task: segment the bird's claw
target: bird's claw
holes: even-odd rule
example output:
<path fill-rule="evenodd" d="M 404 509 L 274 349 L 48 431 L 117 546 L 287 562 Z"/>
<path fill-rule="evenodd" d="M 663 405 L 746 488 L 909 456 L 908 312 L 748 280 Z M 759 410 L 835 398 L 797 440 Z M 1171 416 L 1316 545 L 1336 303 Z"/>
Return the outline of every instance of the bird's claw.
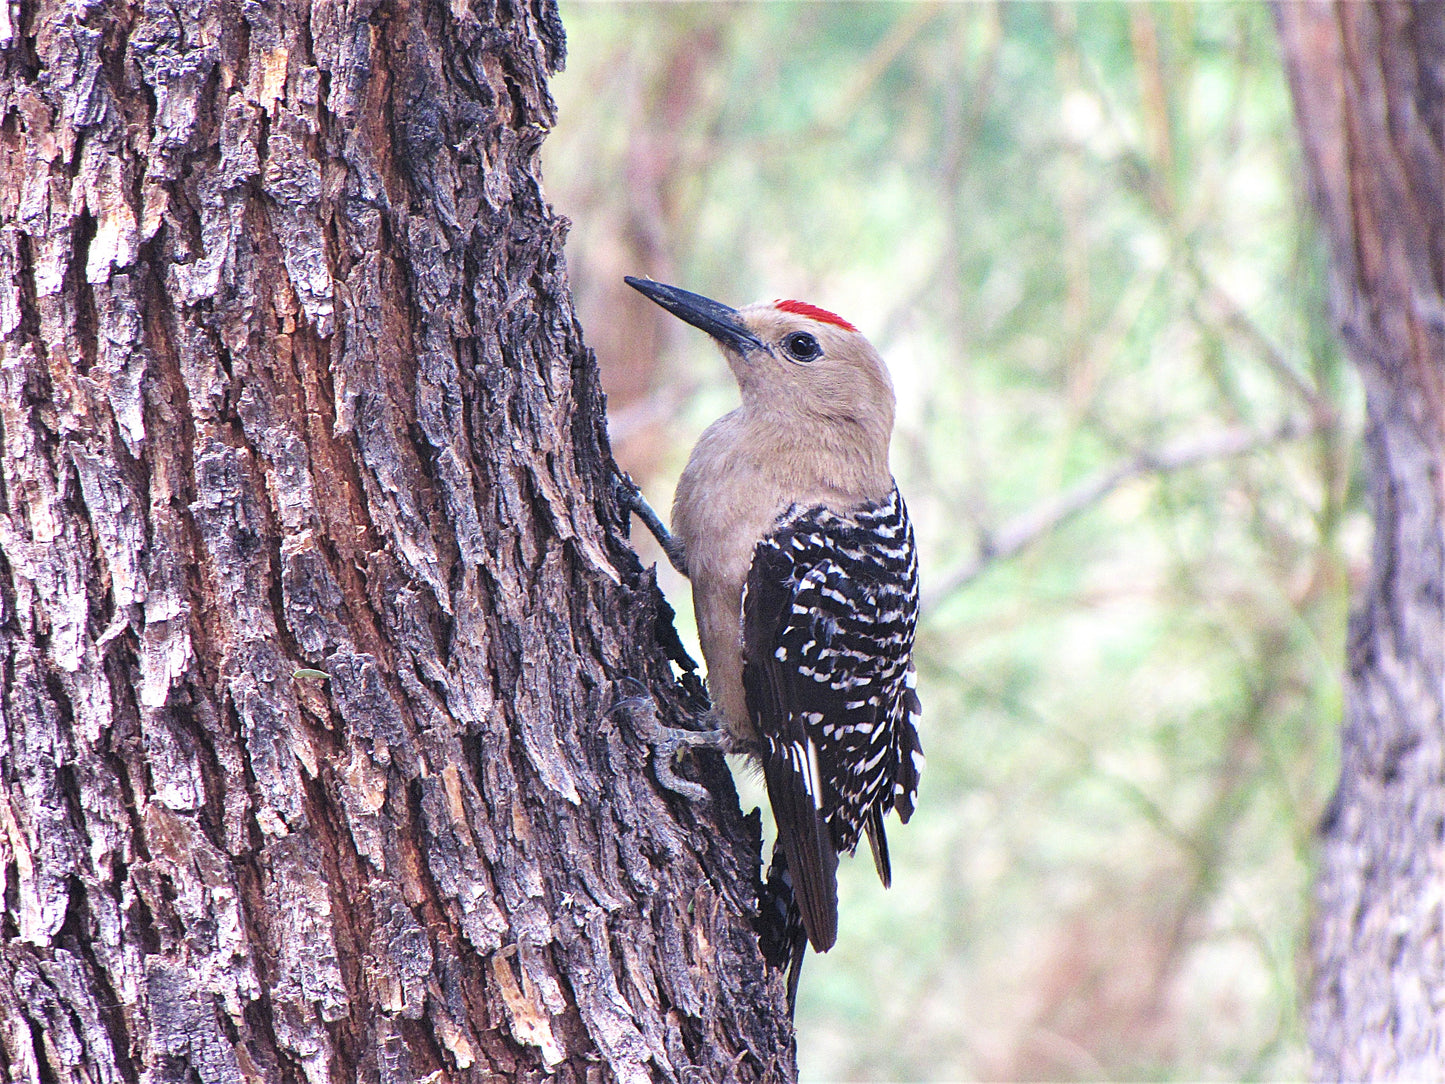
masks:
<path fill-rule="evenodd" d="M 618 502 L 626 510 L 637 515 L 657 541 L 674 568 L 684 576 L 688 576 L 684 544 L 670 532 L 658 514 L 650 505 L 637 485 L 627 473 L 618 471 L 616 475 Z"/>
<path fill-rule="evenodd" d="M 626 707 L 635 730 L 652 751 L 655 775 L 661 785 L 694 803 L 701 803 L 709 797 L 709 792 L 701 785 L 678 776 L 673 767 L 674 758 L 683 749 L 702 748 L 726 751 L 726 733 L 719 729 L 699 731 L 665 726 L 658 721 L 655 702 L 648 696 L 623 701 L 618 707 Z"/>

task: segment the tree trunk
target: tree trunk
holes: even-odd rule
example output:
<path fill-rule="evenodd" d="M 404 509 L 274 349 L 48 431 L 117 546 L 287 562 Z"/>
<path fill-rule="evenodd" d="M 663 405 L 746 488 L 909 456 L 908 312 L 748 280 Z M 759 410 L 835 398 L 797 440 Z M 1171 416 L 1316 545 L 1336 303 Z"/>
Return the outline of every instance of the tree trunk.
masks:
<path fill-rule="evenodd" d="M 544 78 L 562 62 L 562 31 L 552 3 L 114 2 L 0 3 L 0 470 L 0 897 L 0 1078 L 15 1081 L 325 1081 L 785 1079 L 793 1075 L 791 1026 L 748 923 L 757 874 L 757 823 L 743 819 L 720 758 L 695 762 L 713 800 L 689 807 L 653 783 L 638 724 L 697 710 L 696 683 L 678 684 L 664 648 L 671 615 L 630 549 L 614 502 L 596 371 L 573 316 L 561 253 L 565 225 L 542 200 L 536 153 L 553 113 Z"/>
<path fill-rule="evenodd" d="M 1280 2 L 1276 10 L 1311 185 L 1333 260 L 1336 308 L 1344 339 L 1364 379 L 1368 408 L 1367 475 L 1375 526 L 1373 568 L 1350 630 L 1341 780 L 1324 825 L 1312 944 L 1315 977 L 1308 1027 L 1317 1076 L 1324 1079 L 1441 1079 L 1445 1071 L 1445 619 L 1445 163 L 1445 8 L 1430 0 L 1406 3 Z"/>

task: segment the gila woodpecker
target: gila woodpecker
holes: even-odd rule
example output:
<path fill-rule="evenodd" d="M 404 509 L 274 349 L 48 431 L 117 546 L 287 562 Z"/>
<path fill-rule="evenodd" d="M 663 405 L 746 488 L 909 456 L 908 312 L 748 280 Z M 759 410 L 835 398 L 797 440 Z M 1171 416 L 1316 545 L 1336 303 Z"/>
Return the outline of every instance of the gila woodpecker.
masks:
<path fill-rule="evenodd" d="M 788 963 L 792 1000 L 805 937 L 817 952 L 827 951 L 837 939 L 837 854 L 853 851 L 866 833 L 883 885 L 891 881 L 883 818 L 895 808 L 905 823 L 912 813 L 922 761 L 911 658 L 918 608 L 917 560 L 909 517 L 888 465 L 895 400 L 890 377 L 880 355 L 854 326 L 832 313 L 797 300 L 779 300 L 736 309 L 672 286 L 628 276 L 627 284 L 717 341 L 740 388 L 742 405 L 704 430 L 675 491 L 672 538 L 658 537 L 689 579 L 710 693 L 731 751 L 749 753 L 760 761 L 779 836 L 768 884 L 790 887 L 797 904 L 788 935 L 775 931 L 774 963 Z M 662 528 L 654 513 L 648 526 Z"/>

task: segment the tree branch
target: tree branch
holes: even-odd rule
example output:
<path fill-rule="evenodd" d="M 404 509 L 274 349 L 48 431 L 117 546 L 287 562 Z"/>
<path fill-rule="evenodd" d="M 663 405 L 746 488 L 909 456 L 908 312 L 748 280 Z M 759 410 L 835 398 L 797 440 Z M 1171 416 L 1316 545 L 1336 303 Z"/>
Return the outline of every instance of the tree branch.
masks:
<path fill-rule="evenodd" d="M 925 612 L 932 611 L 999 561 L 1011 558 L 1097 503 L 1129 481 L 1143 476 L 1166 474 L 1211 462 L 1250 454 L 1262 448 L 1308 436 L 1321 428 L 1318 419 L 1290 418 L 1263 432 L 1241 426 L 1202 436 L 1178 440 L 1155 451 L 1144 450 L 1062 492 L 1012 520 L 996 531 L 983 529 L 977 554 L 944 578 L 942 585 L 925 595 Z"/>

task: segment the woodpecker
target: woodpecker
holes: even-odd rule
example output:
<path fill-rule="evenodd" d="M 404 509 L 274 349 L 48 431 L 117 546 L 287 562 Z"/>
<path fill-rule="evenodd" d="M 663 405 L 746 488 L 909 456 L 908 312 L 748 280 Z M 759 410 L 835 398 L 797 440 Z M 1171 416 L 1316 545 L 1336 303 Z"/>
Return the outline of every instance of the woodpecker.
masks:
<path fill-rule="evenodd" d="M 895 400 L 889 373 L 876 350 L 853 325 L 829 311 L 792 299 L 734 308 L 673 286 L 627 276 L 627 284 L 717 341 L 741 391 L 741 405 L 708 427 L 693 450 L 675 493 L 670 537 L 655 514 L 642 516 L 691 585 L 708 686 L 729 751 L 750 753 L 760 764 L 779 833 L 769 884 L 791 888 L 797 912 L 774 920 L 772 958 L 788 962 L 791 1005 L 804 939 L 822 953 L 837 941 L 837 855 L 853 852 L 866 834 L 882 883 L 892 880 L 883 818 L 893 809 L 906 824 L 913 810 L 922 762 L 911 657 L 918 611 L 918 569 L 911 523 L 888 464 Z"/>

